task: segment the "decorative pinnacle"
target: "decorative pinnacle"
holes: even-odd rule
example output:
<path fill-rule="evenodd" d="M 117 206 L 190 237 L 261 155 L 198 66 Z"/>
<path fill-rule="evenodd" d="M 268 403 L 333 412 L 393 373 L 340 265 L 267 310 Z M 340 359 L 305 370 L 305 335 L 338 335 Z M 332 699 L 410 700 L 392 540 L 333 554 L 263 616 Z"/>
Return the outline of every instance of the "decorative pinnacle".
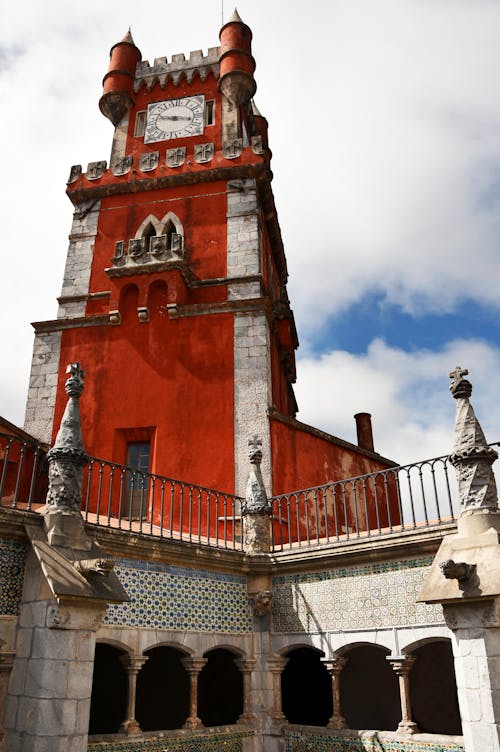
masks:
<path fill-rule="evenodd" d="M 231 23 L 235 22 L 240 23 L 244 23 L 238 13 L 237 9 L 235 7 L 233 11 L 233 12 L 228 22 L 226 23 Z"/>
<path fill-rule="evenodd" d="M 129 25 L 129 28 L 127 32 L 121 41 L 122 42 L 128 43 L 134 46 L 135 46 L 135 43 L 132 36 L 131 32 L 131 28 Z"/>
<path fill-rule="evenodd" d="M 79 363 L 75 362 L 68 365 L 66 369 L 66 373 L 70 373 L 71 375 L 67 380 L 65 384 L 65 390 L 68 396 L 72 397 L 73 396 L 79 397 L 83 391 L 85 372 L 81 367 Z"/>
<path fill-rule="evenodd" d="M 454 371 L 450 372 L 449 377 L 453 380 L 450 389 L 452 396 L 456 399 L 466 399 L 470 398 L 472 391 L 472 384 L 467 380 L 462 377 L 466 376 L 469 373 L 467 369 L 463 369 L 457 365 Z"/>
<path fill-rule="evenodd" d="M 450 462 L 455 468 L 457 476 L 462 511 L 486 508 L 498 510 L 497 492 L 495 480 L 491 466 L 498 456 L 497 452 L 489 447 L 480 424 L 469 401 L 472 390 L 472 384 L 463 377 L 468 375 L 468 371 L 458 366 L 449 374 L 453 381 L 450 387 L 452 395 L 456 400 L 455 439 L 453 451 L 449 458 Z"/>

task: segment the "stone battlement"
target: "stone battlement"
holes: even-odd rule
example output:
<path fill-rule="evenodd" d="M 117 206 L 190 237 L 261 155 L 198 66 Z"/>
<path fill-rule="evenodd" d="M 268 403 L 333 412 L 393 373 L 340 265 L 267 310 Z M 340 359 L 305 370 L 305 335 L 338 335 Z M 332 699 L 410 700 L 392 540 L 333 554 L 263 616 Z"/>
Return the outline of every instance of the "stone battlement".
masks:
<path fill-rule="evenodd" d="M 190 83 L 197 72 L 203 82 L 211 72 L 217 77 L 219 73 L 219 47 L 208 48 L 208 52 L 205 57 L 202 50 L 191 51 L 187 60 L 184 53 L 174 54 L 169 63 L 166 56 L 154 59 L 153 66 L 147 61 L 140 61 L 137 65 L 134 87 L 136 92 L 144 85 L 150 90 L 155 83 L 159 82 L 163 88 L 168 80 L 172 80 L 176 85 L 184 76 Z"/>

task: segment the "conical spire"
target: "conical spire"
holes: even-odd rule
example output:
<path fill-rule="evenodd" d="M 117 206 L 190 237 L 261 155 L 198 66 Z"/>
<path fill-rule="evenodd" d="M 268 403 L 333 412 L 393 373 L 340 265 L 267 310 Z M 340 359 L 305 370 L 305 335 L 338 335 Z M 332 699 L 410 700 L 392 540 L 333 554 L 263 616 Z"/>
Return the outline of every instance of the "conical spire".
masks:
<path fill-rule="evenodd" d="M 462 512 L 477 509 L 498 509 L 498 501 L 496 484 L 491 465 L 498 456 L 497 452 L 488 446 L 482 429 L 475 415 L 474 410 L 469 401 L 472 390 L 472 384 L 463 377 L 468 375 L 468 371 L 457 366 L 450 376 L 453 380 L 450 390 L 457 403 L 456 407 L 455 440 L 453 451 L 449 458 L 456 471 Z"/>
<path fill-rule="evenodd" d="M 231 23 L 235 22 L 240 23 L 244 23 L 239 15 L 239 14 L 236 8 L 234 8 L 233 12 L 230 18 L 227 23 Z"/>
<path fill-rule="evenodd" d="M 132 45 L 136 46 L 133 38 L 131 32 L 131 27 L 129 27 L 128 31 L 122 39 L 121 42 L 124 43 L 132 44 Z"/>

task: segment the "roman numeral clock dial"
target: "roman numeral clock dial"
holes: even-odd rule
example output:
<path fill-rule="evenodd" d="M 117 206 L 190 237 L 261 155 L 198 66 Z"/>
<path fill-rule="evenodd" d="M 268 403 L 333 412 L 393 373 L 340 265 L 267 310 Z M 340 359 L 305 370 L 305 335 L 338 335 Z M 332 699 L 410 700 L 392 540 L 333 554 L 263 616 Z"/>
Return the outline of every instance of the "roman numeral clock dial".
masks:
<path fill-rule="evenodd" d="M 189 136 L 202 135 L 204 127 L 204 110 L 205 102 L 203 94 L 189 97 L 177 98 L 149 104 L 148 107 L 144 142 L 150 143 Z"/>

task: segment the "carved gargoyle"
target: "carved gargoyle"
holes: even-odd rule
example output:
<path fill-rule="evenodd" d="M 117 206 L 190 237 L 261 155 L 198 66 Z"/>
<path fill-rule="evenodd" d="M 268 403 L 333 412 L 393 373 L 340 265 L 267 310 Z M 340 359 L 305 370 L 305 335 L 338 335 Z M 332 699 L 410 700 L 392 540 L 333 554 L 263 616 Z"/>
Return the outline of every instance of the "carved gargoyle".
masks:
<path fill-rule="evenodd" d="M 74 564 L 75 569 L 83 576 L 87 579 L 92 575 L 108 576 L 113 571 L 114 565 L 114 560 L 107 558 L 94 558 L 92 559 L 83 559 L 75 561 Z"/>
<path fill-rule="evenodd" d="M 450 559 L 442 562 L 439 566 L 445 578 L 450 579 L 455 579 L 460 583 L 467 582 L 476 571 L 476 565 L 463 562 L 459 562 L 457 563 Z"/>
<path fill-rule="evenodd" d="M 254 615 L 259 616 L 263 616 L 270 611 L 271 607 L 272 599 L 272 593 L 268 590 L 260 591 L 250 596 L 250 600 L 254 614 Z"/>

